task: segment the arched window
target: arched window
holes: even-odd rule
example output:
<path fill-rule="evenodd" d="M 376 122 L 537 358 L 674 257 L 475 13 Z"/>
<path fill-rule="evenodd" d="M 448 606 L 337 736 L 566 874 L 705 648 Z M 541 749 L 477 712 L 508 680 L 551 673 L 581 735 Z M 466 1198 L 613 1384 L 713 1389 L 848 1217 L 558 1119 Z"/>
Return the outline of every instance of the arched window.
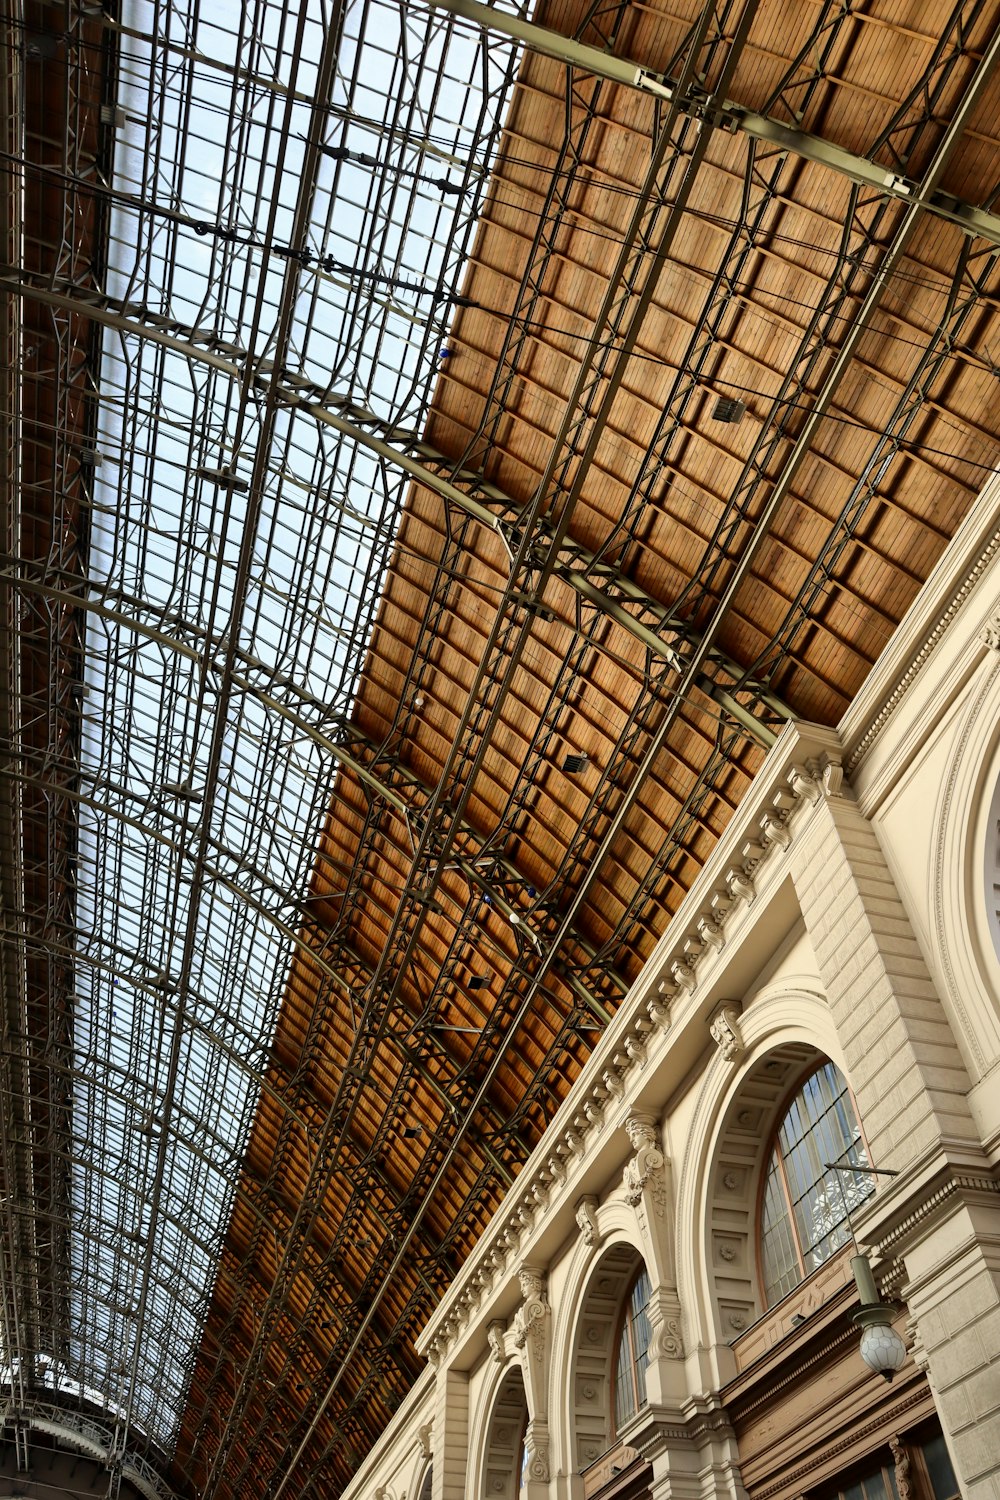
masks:
<path fill-rule="evenodd" d="M 826 1061 L 804 1081 L 779 1122 L 766 1171 L 761 1222 L 761 1261 L 766 1305 L 771 1307 L 849 1239 L 848 1213 L 873 1191 L 873 1180 L 868 1174 L 828 1171 L 827 1164 L 868 1166 L 868 1159 L 846 1081 L 833 1062 Z"/>
<path fill-rule="evenodd" d="M 618 1431 L 646 1402 L 645 1374 L 650 1338 L 650 1326 L 647 1309 L 652 1287 L 644 1265 L 634 1279 L 624 1303 L 621 1327 L 617 1345 L 614 1386 L 615 1427 Z"/>

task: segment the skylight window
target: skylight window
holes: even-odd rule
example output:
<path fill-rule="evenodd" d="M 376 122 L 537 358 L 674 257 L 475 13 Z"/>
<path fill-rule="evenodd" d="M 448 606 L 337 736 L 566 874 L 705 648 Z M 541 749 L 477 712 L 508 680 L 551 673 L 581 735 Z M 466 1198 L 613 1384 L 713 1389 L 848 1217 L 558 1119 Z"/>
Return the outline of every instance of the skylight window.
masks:
<path fill-rule="evenodd" d="M 300 919 L 300 910 L 336 772 L 329 727 L 349 713 L 406 487 L 404 475 L 275 394 L 289 376 L 363 406 L 386 422 L 419 429 L 436 373 L 451 289 L 456 291 L 514 67 L 511 50 L 456 31 L 442 17 L 380 1 L 348 5 L 328 102 L 317 102 L 335 8 L 316 0 L 304 12 L 256 0 L 154 7 L 150 0 L 124 0 L 107 290 L 133 310 L 104 340 L 90 571 L 77 888 L 77 1063 L 72 1365 L 64 1379 L 81 1392 L 106 1391 L 109 1415 L 169 1447 L 176 1433 Z"/>

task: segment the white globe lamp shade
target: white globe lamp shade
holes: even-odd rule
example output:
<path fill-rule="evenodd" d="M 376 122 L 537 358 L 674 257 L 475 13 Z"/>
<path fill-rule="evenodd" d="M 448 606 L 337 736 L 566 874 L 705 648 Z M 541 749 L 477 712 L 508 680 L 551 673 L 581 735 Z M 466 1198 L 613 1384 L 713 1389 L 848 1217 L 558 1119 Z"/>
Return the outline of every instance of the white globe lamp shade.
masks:
<path fill-rule="evenodd" d="M 906 1345 L 886 1317 L 885 1321 L 867 1320 L 860 1339 L 860 1352 L 863 1360 L 874 1373 L 881 1374 L 886 1381 L 891 1381 L 906 1359 Z"/>

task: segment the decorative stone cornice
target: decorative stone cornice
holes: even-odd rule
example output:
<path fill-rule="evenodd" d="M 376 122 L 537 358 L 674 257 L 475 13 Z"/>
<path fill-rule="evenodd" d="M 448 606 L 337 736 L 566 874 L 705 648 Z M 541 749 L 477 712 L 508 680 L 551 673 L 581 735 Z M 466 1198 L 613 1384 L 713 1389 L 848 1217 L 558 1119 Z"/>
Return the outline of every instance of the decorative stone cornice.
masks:
<path fill-rule="evenodd" d="M 849 751 L 845 760 L 848 774 L 858 766 L 911 691 L 949 629 L 1000 552 L 1000 529 L 996 521 L 999 486 L 996 476 L 991 476 L 973 507 L 961 525 L 846 714 L 842 726 Z M 980 649 L 996 649 L 980 632 Z"/>
<path fill-rule="evenodd" d="M 608 1124 L 620 1122 L 641 1076 L 658 1063 L 673 1044 L 677 1017 L 691 1017 L 726 957 L 735 933 L 743 931 L 747 907 L 773 887 L 770 868 L 781 865 L 796 834 L 796 818 L 821 797 L 839 795 L 842 779 L 837 734 L 819 726 L 789 725 L 782 733 L 757 778 L 629 996 L 623 1002 L 546 1135 L 544 1151 L 526 1165 L 476 1249 L 418 1339 L 418 1349 L 435 1364 L 449 1358 L 459 1336 L 510 1282 L 523 1255 L 555 1212 L 574 1213 L 573 1185 Z M 644 1191 L 650 1160 L 634 1150 L 625 1195 Z"/>
<path fill-rule="evenodd" d="M 790 1484 L 800 1480 L 805 1492 L 816 1484 L 815 1472 L 821 1459 L 826 1463 L 840 1454 L 850 1452 L 864 1438 L 883 1433 L 889 1419 L 881 1409 L 871 1420 L 852 1427 L 848 1435 L 833 1444 L 824 1445 L 820 1452 L 804 1462 L 784 1470 L 777 1479 L 754 1490 L 757 1500 L 768 1500 L 771 1496 L 786 1493 Z M 905 1421 L 907 1412 L 927 1405 L 926 1388 L 921 1384 L 893 1404 L 891 1421 Z"/>
<path fill-rule="evenodd" d="M 981 1170 L 944 1161 L 928 1180 L 920 1174 L 908 1173 L 905 1179 L 899 1179 L 870 1199 L 855 1216 L 860 1237 L 873 1248 L 880 1260 L 901 1256 L 907 1243 L 915 1236 L 924 1234 L 937 1219 L 950 1213 L 955 1203 L 967 1198 L 994 1199 L 1000 1194 L 1000 1183 L 985 1164 Z"/>

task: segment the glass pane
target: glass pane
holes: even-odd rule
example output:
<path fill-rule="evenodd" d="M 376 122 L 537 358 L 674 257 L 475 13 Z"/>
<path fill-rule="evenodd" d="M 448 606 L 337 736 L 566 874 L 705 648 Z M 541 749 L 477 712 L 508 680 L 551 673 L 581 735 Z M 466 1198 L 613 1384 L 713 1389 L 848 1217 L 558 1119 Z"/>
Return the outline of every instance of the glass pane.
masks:
<path fill-rule="evenodd" d="M 615 1375 L 615 1420 L 618 1428 L 645 1403 L 646 1397 L 645 1375 L 651 1332 L 647 1309 L 652 1287 L 644 1266 L 631 1287 L 617 1353 Z"/>
<path fill-rule="evenodd" d="M 922 1450 L 935 1500 L 951 1500 L 959 1495 L 959 1488 L 943 1436 L 938 1434 L 924 1444 Z"/>
<path fill-rule="evenodd" d="M 636 1410 L 635 1398 L 632 1384 L 630 1366 L 628 1330 L 627 1325 L 623 1332 L 618 1346 L 615 1376 L 615 1420 L 616 1428 L 620 1428 Z"/>
<path fill-rule="evenodd" d="M 875 1189 L 870 1176 L 832 1170 L 828 1166 L 868 1165 L 845 1079 L 832 1062 L 827 1062 L 807 1079 L 789 1107 L 778 1129 L 778 1146 L 768 1169 L 761 1244 L 766 1298 L 770 1305 L 842 1246 L 849 1237 L 848 1213 Z"/>
<path fill-rule="evenodd" d="M 766 1303 L 770 1306 L 795 1286 L 802 1277 L 776 1151 L 769 1165 L 762 1218 L 761 1254 Z"/>

